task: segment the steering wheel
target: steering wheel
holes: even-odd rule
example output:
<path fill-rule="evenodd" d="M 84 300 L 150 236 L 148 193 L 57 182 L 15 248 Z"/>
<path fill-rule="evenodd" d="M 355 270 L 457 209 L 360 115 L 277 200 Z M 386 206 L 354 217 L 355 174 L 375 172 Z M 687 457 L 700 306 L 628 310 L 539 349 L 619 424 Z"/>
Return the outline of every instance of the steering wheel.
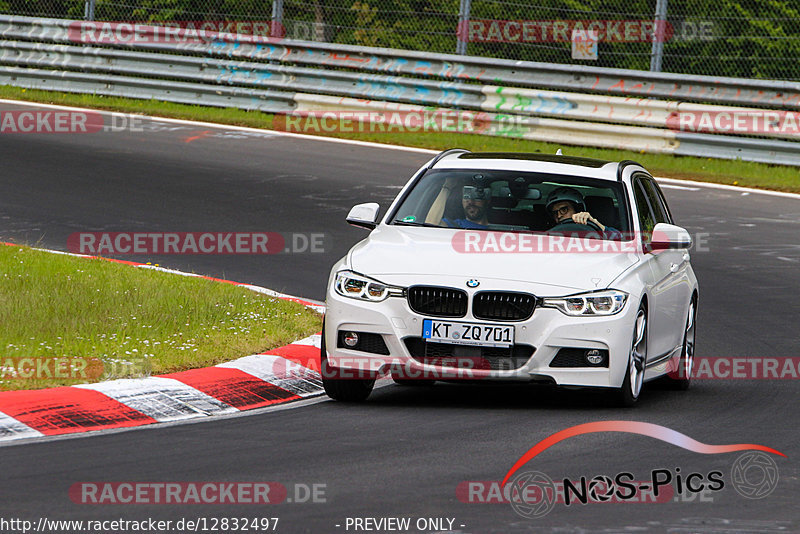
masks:
<path fill-rule="evenodd" d="M 580 224 L 570 220 L 555 224 L 548 232 L 577 232 L 596 231 L 602 234 L 603 232 L 598 225 L 591 221 L 588 221 L 588 224 Z"/>

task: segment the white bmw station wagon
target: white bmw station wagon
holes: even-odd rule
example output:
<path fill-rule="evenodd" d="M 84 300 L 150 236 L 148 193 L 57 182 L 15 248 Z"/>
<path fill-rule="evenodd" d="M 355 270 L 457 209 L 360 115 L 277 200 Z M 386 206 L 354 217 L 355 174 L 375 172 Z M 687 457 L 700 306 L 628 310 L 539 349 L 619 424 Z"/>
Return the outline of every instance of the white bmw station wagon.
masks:
<path fill-rule="evenodd" d="M 328 283 L 321 355 L 324 387 L 329 396 L 340 401 L 363 401 L 370 395 L 377 377 L 389 375 L 398 383 L 410 385 L 459 380 L 523 381 L 542 382 L 559 386 L 607 388 L 624 406 L 636 404 L 645 381 L 661 378 L 684 390 L 690 385 L 694 355 L 698 284 L 690 264 L 691 236 L 675 223 L 661 189 L 646 169 L 632 161 L 613 162 L 569 156 L 516 153 L 476 153 L 454 148 L 437 155 L 414 174 L 381 219 L 377 203 L 359 204 L 351 209 L 346 222 L 372 231 L 332 267 Z"/>

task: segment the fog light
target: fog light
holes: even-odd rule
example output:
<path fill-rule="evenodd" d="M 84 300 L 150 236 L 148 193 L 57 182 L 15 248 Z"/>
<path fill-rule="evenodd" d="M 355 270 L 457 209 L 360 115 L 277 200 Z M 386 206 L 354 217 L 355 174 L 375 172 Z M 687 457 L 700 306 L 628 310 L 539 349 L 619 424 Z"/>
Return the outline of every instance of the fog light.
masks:
<path fill-rule="evenodd" d="M 355 332 L 346 332 L 343 337 L 344 344 L 350 347 L 354 347 L 358 344 L 359 340 L 359 335 Z"/>
<path fill-rule="evenodd" d="M 603 355 L 601 351 L 597 349 L 590 349 L 592 350 L 587 350 L 585 354 L 585 358 L 587 362 L 593 365 L 597 365 L 603 362 Z"/>

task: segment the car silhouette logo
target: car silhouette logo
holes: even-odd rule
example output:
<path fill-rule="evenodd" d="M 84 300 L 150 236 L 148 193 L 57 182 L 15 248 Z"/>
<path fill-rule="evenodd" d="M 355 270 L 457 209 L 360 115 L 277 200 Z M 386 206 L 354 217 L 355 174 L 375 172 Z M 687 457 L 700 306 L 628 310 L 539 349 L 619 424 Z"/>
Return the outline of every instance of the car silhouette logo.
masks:
<path fill-rule="evenodd" d="M 466 282 L 467 287 L 474 288 L 479 286 L 480 284 L 480 282 L 476 279 L 471 279 Z"/>

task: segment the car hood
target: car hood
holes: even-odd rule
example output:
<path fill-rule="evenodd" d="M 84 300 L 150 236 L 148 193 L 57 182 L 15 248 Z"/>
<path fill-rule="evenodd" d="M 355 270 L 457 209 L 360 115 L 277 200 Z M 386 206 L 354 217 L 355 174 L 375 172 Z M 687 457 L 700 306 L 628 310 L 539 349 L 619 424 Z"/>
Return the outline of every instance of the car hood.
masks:
<path fill-rule="evenodd" d="M 540 295 L 555 292 L 604 289 L 625 270 L 638 261 L 638 255 L 632 252 L 527 252 L 463 252 L 459 242 L 463 242 L 463 230 L 407 227 L 381 225 L 374 230 L 368 238 L 354 246 L 347 259 L 351 269 L 390 284 L 405 285 L 420 283 L 442 283 L 446 280 L 463 279 L 459 286 L 473 278 L 481 282 L 497 281 L 527 284 Z M 567 246 L 569 240 L 565 239 L 565 249 L 574 250 Z M 492 232 L 497 237 L 503 236 L 501 232 Z M 485 236 L 486 232 L 470 232 Z M 499 285 L 509 287 L 505 282 Z"/>

